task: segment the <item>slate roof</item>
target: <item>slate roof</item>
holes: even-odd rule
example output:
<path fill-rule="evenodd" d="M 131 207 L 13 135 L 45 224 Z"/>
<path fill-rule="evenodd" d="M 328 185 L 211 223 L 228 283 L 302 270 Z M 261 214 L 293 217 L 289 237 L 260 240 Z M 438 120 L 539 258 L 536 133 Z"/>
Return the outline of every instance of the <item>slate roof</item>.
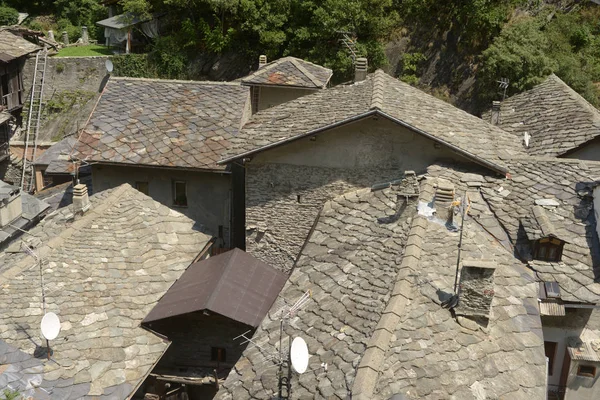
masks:
<path fill-rule="evenodd" d="M 522 219 L 521 222 L 529 240 L 537 240 L 550 237 L 555 237 L 563 241 L 569 241 L 569 237 L 559 237 L 560 234 L 558 230 L 554 225 L 553 220 L 558 220 L 559 218 L 550 211 L 539 205 L 534 205 L 530 214 L 530 215 Z M 559 225 L 561 221 L 557 221 Z"/>
<path fill-rule="evenodd" d="M 68 137 L 56 143 L 49 148 L 39 157 L 34 160 L 34 165 L 42 166 L 46 166 L 45 174 L 69 174 L 75 171 L 73 162 L 69 160 L 69 156 L 73 148 L 77 141 L 76 137 Z"/>
<path fill-rule="evenodd" d="M 280 292 L 287 279 L 287 274 L 277 270 L 243 251 L 237 248 L 224 253 L 192 264 L 181 277 L 167 292 L 142 322 L 146 323 L 192 312 L 204 310 L 208 310 L 253 327 L 257 327 L 263 319 Z"/>
<path fill-rule="evenodd" d="M 508 160 L 507 164 L 511 171 L 511 178 L 502 180 L 486 175 L 481 192 L 499 221 L 510 236 L 510 240 L 520 258 L 527 260 L 529 264 L 536 272 L 536 278 L 541 281 L 558 282 L 563 300 L 596 304 L 600 303 L 600 283 L 598 283 L 600 260 L 600 247 L 596 233 L 593 206 L 592 189 L 600 176 L 600 162 L 538 157 L 528 157 Z M 523 220 L 532 217 L 532 207 L 542 204 L 547 215 L 551 218 L 557 237 L 568 240 L 563 249 L 562 262 L 545 262 L 532 259 Z M 427 173 L 437 176 L 454 176 L 458 173 L 454 167 L 431 166 Z"/>
<path fill-rule="evenodd" d="M 600 111 L 590 104 L 553 73 L 542 83 L 530 90 L 509 98 L 502 102 L 499 127 L 508 132 L 514 134 L 522 145 L 525 132 L 531 135 L 527 152 L 532 155 L 545 156 L 560 156 L 595 138 L 600 136 Z M 482 117 L 489 121 L 490 115 L 489 111 Z"/>
<path fill-rule="evenodd" d="M 230 146 L 230 142 L 251 113 L 250 107 L 249 88 L 238 84 L 211 82 L 177 81 L 123 78 L 110 78 L 89 123 L 83 131 L 75 148 L 74 157 L 100 162 L 214 170 L 223 170 L 216 163 Z"/>
<path fill-rule="evenodd" d="M 295 87 L 321 89 L 326 87 L 333 73 L 332 70 L 295 57 L 284 57 L 267 64 L 261 67 L 255 72 L 242 79 L 243 83 L 251 85 Z"/>
<path fill-rule="evenodd" d="M 489 326 L 485 330 L 473 321 L 463 319 L 460 325 L 440 304 L 439 291 L 447 291 L 452 288 L 459 237 L 444 225 L 416 214 L 416 200 L 405 201 L 392 187 L 376 191 L 364 189 L 335 198 L 326 204 L 281 296 L 291 303 L 309 288 L 313 294 L 312 300 L 286 325 L 283 346 L 288 346 L 288 336 L 302 336 L 307 342 L 310 356 L 308 371 L 301 375 L 293 374 L 292 387 L 295 398 L 388 399 L 394 394 L 404 394 L 410 399 L 477 399 L 479 392 L 490 398 L 543 399 L 545 395 L 545 363 L 541 325 L 537 303 L 537 285 L 532 275 L 490 234 L 469 217 L 463 251 L 464 258 L 492 260 L 498 264 Z M 250 345 L 217 394 L 217 399 L 271 399 L 277 390 L 276 370 L 264 358 L 279 344 L 279 322 L 274 316 L 275 306 L 254 335 L 266 352 Z M 481 196 L 472 195 L 477 204 L 472 211 L 477 217 L 494 219 Z M 419 200 L 430 202 L 433 196 L 433 184 L 425 183 Z M 320 364 L 327 363 L 327 372 Z"/>
<path fill-rule="evenodd" d="M 253 115 L 237 137 L 231 139 L 232 145 L 222 164 L 276 146 L 281 145 L 301 137 L 315 134 L 335 126 L 376 114 L 385 116 L 438 142 L 445 144 L 468 158 L 499 172 L 507 172 L 502 161 L 504 157 L 524 154 L 521 143 L 510 134 L 445 102 L 425 93 L 378 70 L 368 76 L 366 80 L 347 86 L 341 85 L 314 93 L 259 112 Z"/>
<path fill-rule="evenodd" d="M 140 322 L 204 247 L 210 238 L 193 229 L 194 222 L 176 211 L 171 210 L 127 185 L 123 185 L 90 197 L 92 207 L 84 215 L 73 219 L 71 207 L 66 207 L 48 216 L 24 238 L 42 260 L 46 309 L 59 314 L 62 329 L 57 339 L 51 341 L 51 361 L 46 361 L 46 353 L 39 326 L 43 314 L 39 271 L 32 257 L 20 252 L 4 252 L 0 256 L 0 360 L 7 356 L 10 364 L 18 368 L 20 362 L 43 370 L 36 385 L 52 399 L 120 399 L 128 397 L 164 353 L 170 343 L 140 326 Z M 12 357 L 14 347 L 20 350 L 19 357 Z"/>
<path fill-rule="evenodd" d="M 41 50 L 41 48 L 25 39 L 6 30 L 0 30 L 0 59 L 5 62 L 9 62 L 13 59 L 19 58 L 36 51 Z"/>

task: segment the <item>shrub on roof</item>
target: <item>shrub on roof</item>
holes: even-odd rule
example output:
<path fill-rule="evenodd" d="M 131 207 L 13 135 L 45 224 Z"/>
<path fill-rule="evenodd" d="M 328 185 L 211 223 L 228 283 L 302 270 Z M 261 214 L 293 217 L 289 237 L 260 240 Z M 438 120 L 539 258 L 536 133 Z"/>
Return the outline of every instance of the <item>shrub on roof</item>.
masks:
<path fill-rule="evenodd" d="M 0 25 L 6 26 L 7 25 L 14 25 L 18 23 L 19 14 L 18 11 L 13 8 L 0 5 Z"/>

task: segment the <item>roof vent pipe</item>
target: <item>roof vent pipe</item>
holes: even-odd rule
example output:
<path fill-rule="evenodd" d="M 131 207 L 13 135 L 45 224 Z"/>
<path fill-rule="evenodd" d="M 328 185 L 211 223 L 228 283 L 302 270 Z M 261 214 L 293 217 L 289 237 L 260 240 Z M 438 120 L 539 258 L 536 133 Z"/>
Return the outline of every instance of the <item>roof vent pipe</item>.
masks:
<path fill-rule="evenodd" d="M 259 68 L 267 64 L 267 56 L 265 55 L 260 55 L 259 58 Z"/>
<path fill-rule="evenodd" d="M 84 213 L 90 208 L 90 203 L 89 199 L 87 185 L 79 183 L 73 187 L 73 210 L 75 214 Z"/>
<path fill-rule="evenodd" d="M 500 120 L 501 102 L 499 101 L 493 101 L 492 103 L 491 118 L 491 124 L 494 125 L 498 125 L 500 124 Z"/>
<path fill-rule="evenodd" d="M 366 79 L 368 71 L 368 62 L 367 58 L 357 58 L 355 62 L 355 77 L 354 82 L 358 82 L 363 81 Z"/>

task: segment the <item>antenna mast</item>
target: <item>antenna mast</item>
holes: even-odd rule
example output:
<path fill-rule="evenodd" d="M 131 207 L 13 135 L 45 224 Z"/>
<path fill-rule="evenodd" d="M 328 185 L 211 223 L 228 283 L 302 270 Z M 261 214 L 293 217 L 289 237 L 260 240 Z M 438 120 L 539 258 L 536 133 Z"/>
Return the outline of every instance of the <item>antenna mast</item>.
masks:
<path fill-rule="evenodd" d="M 508 78 L 500 78 L 500 80 L 496 81 L 499 85 L 499 89 L 502 89 L 503 91 L 503 96 L 502 101 L 504 101 L 506 97 L 507 88 L 509 87 L 509 82 L 510 82 Z"/>

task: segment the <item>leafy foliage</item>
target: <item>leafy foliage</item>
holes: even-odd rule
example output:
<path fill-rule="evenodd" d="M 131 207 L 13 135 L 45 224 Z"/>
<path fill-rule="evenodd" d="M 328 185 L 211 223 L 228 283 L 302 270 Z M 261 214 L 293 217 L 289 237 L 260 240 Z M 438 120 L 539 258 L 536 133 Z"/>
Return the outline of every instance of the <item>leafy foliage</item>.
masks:
<path fill-rule="evenodd" d="M 17 10 L 13 8 L 4 6 L 0 6 L 0 25 L 12 25 L 17 24 L 19 15 Z"/>
<path fill-rule="evenodd" d="M 600 27 L 597 22 L 600 14 L 597 10 L 587 13 L 557 13 L 549 20 L 547 14 L 521 19 L 507 26 L 494 42 L 482 55 L 483 68 L 478 75 L 482 98 L 489 99 L 498 95 L 488 89 L 495 87 L 495 81 L 501 77 L 510 78 L 510 92 L 519 92 L 530 88 L 544 79 L 549 73 L 554 73 L 582 95 L 594 105 L 600 105 L 600 97 L 594 82 L 600 81 Z"/>

